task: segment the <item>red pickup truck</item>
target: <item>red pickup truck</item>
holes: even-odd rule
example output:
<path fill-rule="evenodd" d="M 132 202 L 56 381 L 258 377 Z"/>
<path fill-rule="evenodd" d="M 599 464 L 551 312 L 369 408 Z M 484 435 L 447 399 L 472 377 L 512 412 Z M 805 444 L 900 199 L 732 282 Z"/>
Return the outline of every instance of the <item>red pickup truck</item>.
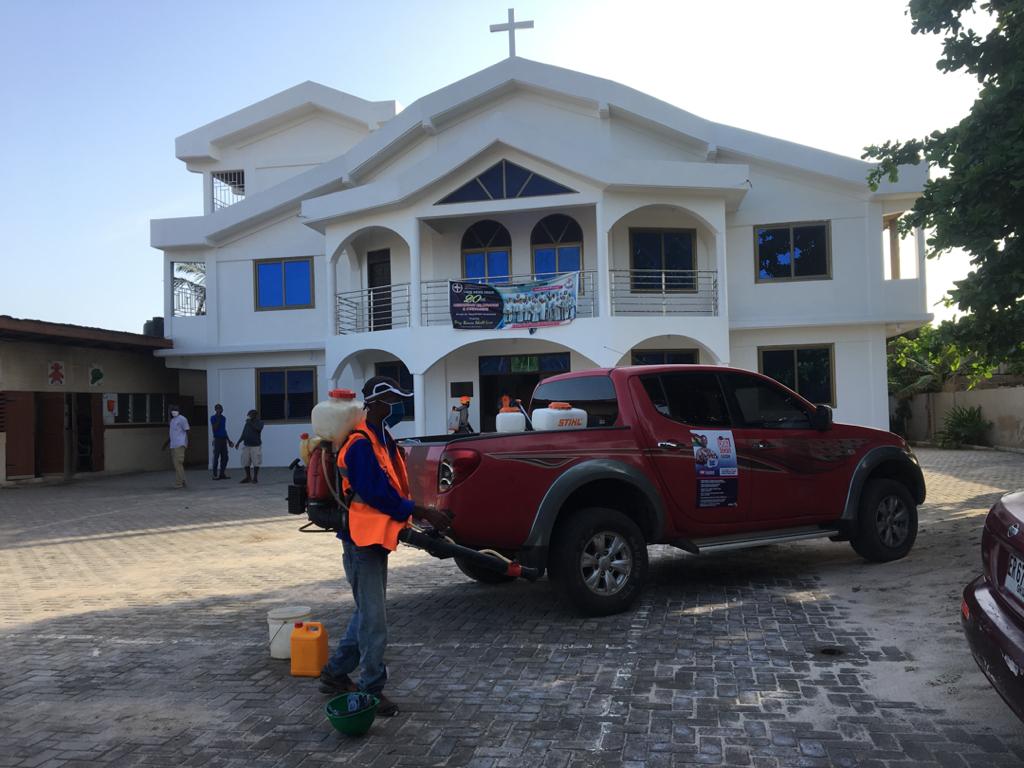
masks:
<path fill-rule="evenodd" d="M 823 537 L 849 542 L 864 559 L 880 562 L 901 558 L 911 550 L 917 534 L 917 506 L 925 500 L 925 483 L 917 460 L 904 440 L 886 431 L 834 423 L 828 406 L 816 406 L 764 375 L 726 367 L 677 365 L 598 369 L 559 375 L 540 382 L 533 395 L 531 410 L 564 402 L 587 412 L 586 428 L 428 437 L 405 441 L 414 498 L 454 513 L 452 536 L 460 545 L 491 549 L 544 571 L 572 609 L 586 615 L 606 615 L 624 610 L 637 598 L 647 571 L 647 544 L 669 544 L 693 554 Z M 470 578 L 491 582 L 509 579 L 455 558 L 458 565 Z"/>

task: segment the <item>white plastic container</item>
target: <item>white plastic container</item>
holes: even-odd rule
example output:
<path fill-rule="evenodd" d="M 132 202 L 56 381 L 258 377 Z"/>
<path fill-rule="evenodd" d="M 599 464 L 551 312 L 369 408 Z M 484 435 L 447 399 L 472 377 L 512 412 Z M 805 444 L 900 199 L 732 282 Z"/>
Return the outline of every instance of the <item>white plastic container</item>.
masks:
<path fill-rule="evenodd" d="M 311 607 L 307 606 L 286 606 L 270 610 L 267 616 L 269 631 L 269 644 L 271 657 L 279 659 L 291 659 L 291 635 L 294 623 L 298 621 L 307 622 L 312 619 Z"/>
<path fill-rule="evenodd" d="M 586 411 L 572 407 L 569 403 L 553 402 L 547 408 L 535 409 L 531 415 L 531 420 L 535 430 L 544 431 L 585 428 L 588 424 L 588 415 Z"/>
<path fill-rule="evenodd" d="M 500 433 L 521 432 L 525 431 L 526 425 L 525 415 L 517 409 L 513 408 L 504 408 L 497 414 L 496 421 L 496 431 Z"/>
<path fill-rule="evenodd" d="M 330 441 L 337 448 L 363 418 L 363 404 L 351 390 L 337 389 L 329 391 L 328 400 L 317 403 L 312 410 L 311 421 L 314 434 L 324 440 Z"/>

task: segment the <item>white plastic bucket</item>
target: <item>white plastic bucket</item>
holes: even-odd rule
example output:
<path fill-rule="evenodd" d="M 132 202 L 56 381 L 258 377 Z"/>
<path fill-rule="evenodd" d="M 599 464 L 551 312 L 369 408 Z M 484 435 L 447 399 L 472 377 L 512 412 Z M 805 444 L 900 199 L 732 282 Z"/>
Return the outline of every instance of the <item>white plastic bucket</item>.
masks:
<path fill-rule="evenodd" d="M 526 428 L 526 423 L 524 414 L 520 412 L 517 411 L 513 412 L 500 412 L 496 418 L 496 431 L 500 433 L 523 432 Z"/>
<path fill-rule="evenodd" d="M 269 638 L 270 654 L 272 658 L 283 659 L 290 659 L 291 647 L 290 639 L 294 623 L 300 621 L 304 622 L 313 619 L 310 606 L 286 606 L 270 610 L 267 616 L 269 631 Z"/>

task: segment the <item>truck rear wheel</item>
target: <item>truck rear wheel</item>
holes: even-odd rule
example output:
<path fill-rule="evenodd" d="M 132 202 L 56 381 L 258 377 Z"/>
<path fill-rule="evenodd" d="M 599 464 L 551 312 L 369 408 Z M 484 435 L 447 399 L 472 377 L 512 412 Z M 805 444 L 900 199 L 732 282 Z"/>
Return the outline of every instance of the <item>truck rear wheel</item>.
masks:
<path fill-rule="evenodd" d="M 867 481 L 862 492 L 858 518 L 851 540 L 852 548 L 862 557 L 873 562 L 886 562 L 902 558 L 910 551 L 916 539 L 918 524 L 917 506 L 908 490 L 903 484 L 891 479 L 876 479 Z"/>
<path fill-rule="evenodd" d="M 486 584 L 501 584 L 510 582 L 515 580 L 515 577 L 510 576 L 486 569 L 468 560 L 458 557 L 453 557 L 457 566 L 462 573 L 475 581 Z"/>
<path fill-rule="evenodd" d="M 549 572 L 553 583 L 563 599 L 572 610 L 585 616 L 602 616 L 623 612 L 636 600 L 646 577 L 648 564 L 646 543 L 642 531 L 629 517 L 615 510 L 595 507 L 575 511 L 557 527 L 549 554 Z"/>

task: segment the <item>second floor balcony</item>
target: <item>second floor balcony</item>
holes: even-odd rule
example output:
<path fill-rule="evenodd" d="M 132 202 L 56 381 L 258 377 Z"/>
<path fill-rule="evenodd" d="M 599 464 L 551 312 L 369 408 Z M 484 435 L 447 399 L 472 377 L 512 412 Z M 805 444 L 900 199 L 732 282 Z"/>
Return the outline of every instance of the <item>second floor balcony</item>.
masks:
<path fill-rule="evenodd" d="M 338 336 L 420 326 L 451 326 L 448 279 L 422 280 L 417 287 L 407 282 L 342 292 L 335 295 L 335 328 Z M 609 272 L 610 315 L 615 316 L 695 316 L 712 317 L 718 315 L 718 275 L 714 270 L 644 270 L 616 269 Z M 601 316 L 599 296 L 599 274 L 595 271 L 580 271 L 575 320 L 587 320 Z M 532 275 L 518 275 L 504 279 L 497 285 L 526 283 L 537 278 Z M 414 323 L 413 290 L 418 289 L 419 307 L 418 322 Z"/>

